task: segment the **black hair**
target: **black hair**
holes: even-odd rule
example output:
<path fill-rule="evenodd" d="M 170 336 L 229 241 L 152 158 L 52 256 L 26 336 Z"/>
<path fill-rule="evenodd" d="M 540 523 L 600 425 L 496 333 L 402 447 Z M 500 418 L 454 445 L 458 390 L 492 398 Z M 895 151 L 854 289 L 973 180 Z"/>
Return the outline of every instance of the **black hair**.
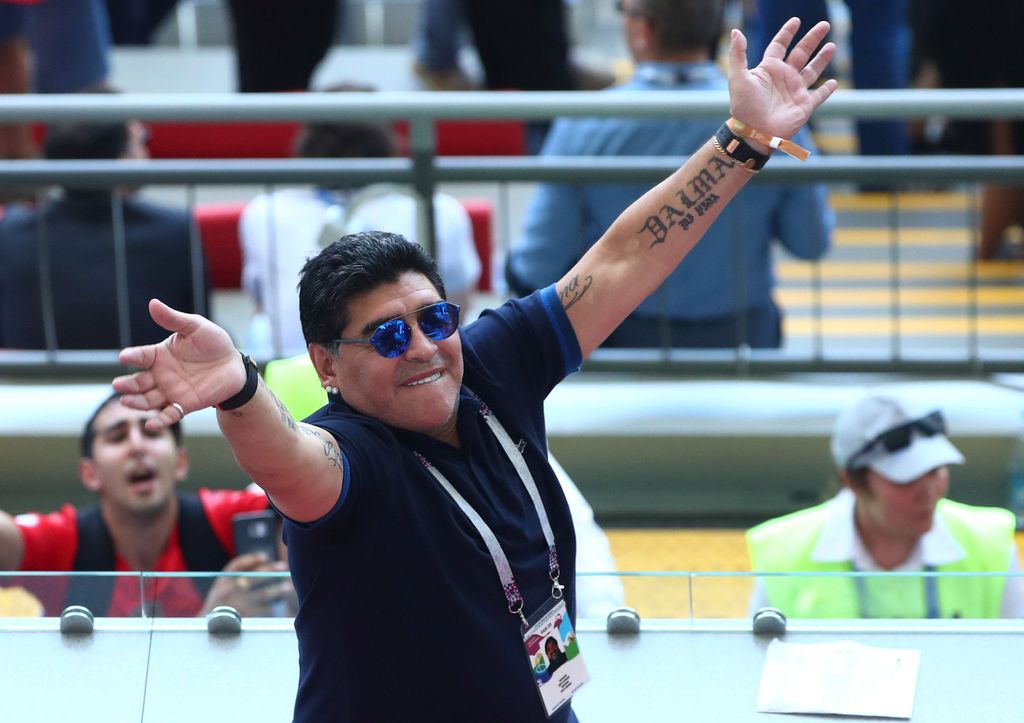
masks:
<path fill-rule="evenodd" d="M 304 158 L 388 158 L 395 155 L 395 145 L 392 127 L 383 123 L 367 121 L 357 122 L 322 124 L 310 124 L 301 131 L 295 142 L 295 155 Z"/>
<path fill-rule="evenodd" d="M 96 436 L 95 421 L 101 411 L 114 402 L 120 399 L 122 394 L 118 392 L 113 392 L 97 406 L 86 422 L 80 440 L 80 451 L 82 457 L 91 459 L 93 455 L 93 449 Z M 182 435 L 181 421 L 174 423 L 169 427 L 177 447 L 181 447 Z"/>
<path fill-rule="evenodd" d="M 124 123 L 72 123 L 51 124 L 47 129 L 44 146 L 44 156 L 50 160 L 94 160 L 115 159 L 120 157 L 127 151 L 129 136 L 128 124 Z"/>
<path fill-rule="evenodd" d="M 666 53 L 707 49 L 710 57 L 711 51 L 722 32 L 723 6 L 722 0 L 633 0 L 636 12 L 650 19 L 657 37 L 660 50 Z"/>
<path fill-rule="evenodd" d="M 396 149 L 394 130 L 390 123 L 359 120 L 360 121 L 306 124 L 295 140 L 293 152 L 295 156 L 306 158 L 387 158 L 395 155 Z M 371 92 L 376 90 L 374 86 L 351 82 L 343 82 L 323 88 L 321 92 Z"/>
<path fill-rule="evenodd" d="M 380 231 L 369 231 L 346 235 L 326 247 L 316 256 L 307 261 L 300 273 L 299 296 L 301 326 L 306 343 L 317 343 L 329 348 L 349 321 L 348 305 L 354 297 L 371 291 L 383 284 L 397 282 L 402 274 L 408 272 L 420 273 L 428 279 L 442 298 L 447 298 L 443 283 L 434 260 L 422 247 L 399 234 Z"/>

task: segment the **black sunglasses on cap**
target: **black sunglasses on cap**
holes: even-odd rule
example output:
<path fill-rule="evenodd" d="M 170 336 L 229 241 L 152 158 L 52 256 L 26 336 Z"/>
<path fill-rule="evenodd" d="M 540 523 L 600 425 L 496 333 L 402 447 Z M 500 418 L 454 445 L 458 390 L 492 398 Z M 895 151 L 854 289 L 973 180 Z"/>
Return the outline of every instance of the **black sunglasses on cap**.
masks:
<path fill-rule="evenodd" d="M 452 302 L 440 301 L 379 324 L 369 338 L 341 338 L 331 341 L 336 344 L 370 344 L 380 356 L 387 358 L 395 358 L 406 352 L 411 344 L 413 330 L 404 318 L 415 315 L 417 324 L 426 337 L 436 341 L 447 339 L 457 330 L 459 322 L 460 307 Z"/>
<path fill-rule="evenodd" d="M 935 411 L 921 418 L 904 423 L 879 434 L 870 440 L 849 458 L 846 468 L 851 471 L 867 465 L 857 464 L 860 458 L 880 444 L 887 453 L 892 453 L 905 449 L 910 446 L 915 431 L 926 437 L 930 437 L 946 433 L 946 424 L 941 411 Z"/>

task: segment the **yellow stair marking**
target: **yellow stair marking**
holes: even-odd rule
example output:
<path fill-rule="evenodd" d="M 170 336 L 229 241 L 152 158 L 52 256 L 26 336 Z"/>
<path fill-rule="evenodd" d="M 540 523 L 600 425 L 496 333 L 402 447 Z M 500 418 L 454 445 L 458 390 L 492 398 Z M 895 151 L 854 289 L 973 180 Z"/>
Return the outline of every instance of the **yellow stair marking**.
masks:
<path fill-rule="evenodd" d="M 606 529 L 619 572 L 659 571 L 726 572 L 746 573 L 750 568 L 743 529 L 610 529 Z M 690 591 L 693 593 L 694 613 L 697 617 L 745 619 L 748 615 L 748 603 L 752 588 L 752 577 L 692 578 L 681 576 L 669 578 L 623 577 L 627 605 L 633 606 L 645 618 L 684 618 L 690 616 Z M 1018 532 L 1015 539 L 1024 558 L 1024 533 Z"/>
<path fill-rule="evenodd" d="M 979 306 L 999 306 L 1024 305 L 1024 288 L 1012 287 L 979 287 L 973 292 L 967 287 L 937 287 L 933 288 L 899 288 L 898 298 L 900 306 L 919 305 L 944 305 L 965 307 L 974 299 Z M 857 288 L 827 288 L 821 290 L 819 298 L 824 307 L 839 306 L 890 306 L 893 302 L 893 293 L 889 288 L 861 287 Z M 816 302 L 816 296 L 811 289 L 786 288 L 777 290 L 777 297 L 784 307 L 811 306 Z"/>
<path fill-rule="evenodd" d="M 973 200 L 972 194 L 949 192 L 938 192 L 936 193 L 900 193 L 897 197 L 897 208 L 901 210 L 916 211 L 926 210 L 941 211 L 962 211 L 971 207 Z M 833 209 L 839 211 L 888 211 L 892 206 L 891 194 L 882 193 L 830 193 L 829 200 Z"/>
<path fill-rule="evenodd" d="M 897 268 L 899 278 L 903 280 L 968 281 L 971 273 L 971 264 L 964 262 L 900 262 Z M 825 260 L 819 263 L 821 279 L 826 280 L 887 280 L 891 277 L 890 265 L 885 261 L 847 262 Z M 977 263 L 977 272 L 979 281 L 1012 280 L 1024 280 L 1024 265 L 1009 261 Z M 777 264 L 777 275 L 780 281 L 805 281 L 811 278 L 815 264 L 806 262 L 785 261 Z"/>
<path fill-rule="evenodd" d="M 920 317 L 902 317 L 897 324 L 887 317 L 870 317 L 866 316 L 838 317 L 826 315 L 822 320 L 823 328 L 822 333 L 827 336 L 851 336 L 881 334 L 889 335 L 897 328 L 902 335 L 947 335 L 966 336 L 969 332 L 972 322 L 968 317 L 951 315 Z M 995 335 L 1024 334 L 1024 314 L 1017 316 L 979 316 L 973 323 L 980 334 Z M 790 317 L 784 319 L 784 327 L 786 335 L 810 335 L 816 331 L 816 321 L 808 317 Z"/>
<path fill-rule="evenodd" d="M 894 236 L 889 228 L 855 228 L 837 229 L 834 234 L 835 246 L 872 246 L 887 247 L 895 241 L 901 246 L 948 246 L 968 248 L 973 245 L 972 235 L 964 229 L 940 228 L 901 227 Z"/>

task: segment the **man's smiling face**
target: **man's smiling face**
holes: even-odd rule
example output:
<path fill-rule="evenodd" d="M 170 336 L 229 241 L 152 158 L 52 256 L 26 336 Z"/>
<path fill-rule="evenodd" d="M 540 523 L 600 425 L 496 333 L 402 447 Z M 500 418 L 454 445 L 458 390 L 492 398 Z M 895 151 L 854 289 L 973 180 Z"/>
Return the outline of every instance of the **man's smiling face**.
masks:
<path fill-rule="evenodd" d="M 382 322 L 403 316 L 413 331 L 409 348 L 397 357 L 385 359 L 369 344 L 342 345 L 332 363 L 336 381 L 344 400 L 355 409 L 392 426 L 427 434 L 456 445 L 455 427 L 458 397 L 463 375 L 463 362 L 460 335 L 457 331 L 445 340 L 433 340 L 427 337 L 417 323 L 415 311 L 442 300 L 437 290 L 424 275 L 406 271 L 395 283 L 387 283 L 354 298 L 348 305 L 349 324 L 338 332 L 341 338 L 368 338 Z"/>

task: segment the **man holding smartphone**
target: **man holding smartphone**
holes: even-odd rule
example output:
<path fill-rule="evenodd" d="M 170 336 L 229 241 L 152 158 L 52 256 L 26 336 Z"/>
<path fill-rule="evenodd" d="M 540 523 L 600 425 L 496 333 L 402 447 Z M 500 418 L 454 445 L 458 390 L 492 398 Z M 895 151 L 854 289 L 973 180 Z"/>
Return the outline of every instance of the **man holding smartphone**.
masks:
<path fill-rule="evenodd" d="M 267 509 L 268 502 L 262 491 L 215 490 L 201 489 L 196 493 L 178 491 L 178 484 L 186 478 L 189 468 L 188 452 L 181 445 L 182 433 L 180 423 L 152 432 L 144 424 L 153 415 L 128 409 L 119 403 L 119 393 L 105 399 L 87 422 L 82 433 L 79 473 L 83 485 L 98 496 L 98 505 L 81 509 L 68 505 L 48 514 L 27 513 L 13 517 L 0 510 L 0 570 L 47 571 L 253 572 L 286 570 L 286 564 L 263 552 L 237 553 L 233 531 L 233 517 Z M 97 615 L 120 616 L 148 615 L 189 616 L 200 614 L 217 605 L 233 605 L 244 615 L 270 615 L 272 604 L 291 593 L 290 583 L 278 581 L 257 589 L 246 578 L 192 579 L 174 577 L 147 579 L 141 596 L 137 577 L 72 576 L 55 578 L 35 578 L 25 585 L 44 602 L 49 614 L 57 614 L 67 604 L 84 604 Z"/>

